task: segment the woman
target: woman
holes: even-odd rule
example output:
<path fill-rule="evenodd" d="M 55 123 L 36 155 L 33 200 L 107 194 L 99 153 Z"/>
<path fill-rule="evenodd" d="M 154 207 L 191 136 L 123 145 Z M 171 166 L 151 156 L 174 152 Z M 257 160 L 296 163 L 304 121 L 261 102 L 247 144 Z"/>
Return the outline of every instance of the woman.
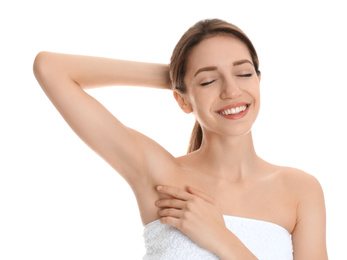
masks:
<path fill-rule="evenodd" d="M 236 26 L 217 19 L 200 21 L 185 33 L 174 50 L 170 65 L 154 64 L 111 59 L 42 52 L 37 55 L 34 64 L 34 73 L 43 90 L 67 122 L 80 138 L 116 170 L 130 185 L 137 199 L 142 220 L 145 227 L 144 235 L 147 249 L 145 259 L 292 259 L 327 259 L 325 236 L 325 208 L 323 194 L 320 184 L 314 177 L 297 169 L 270 164 L 256 155 L 252 140 L 251 128 L 258 114 L 260 105 L 259 83 L 261 78 L 256 51 L 247 36 Z M 139 86 L 173 90 L 173 94 L 184 113 L 194 113 L 196 120 L 187 155 L 176 158 L 152 140 L 138 132 L 125 126 L 119 121 L 96 100 L 86 93 L 85 89 L 119 85 Z"/>

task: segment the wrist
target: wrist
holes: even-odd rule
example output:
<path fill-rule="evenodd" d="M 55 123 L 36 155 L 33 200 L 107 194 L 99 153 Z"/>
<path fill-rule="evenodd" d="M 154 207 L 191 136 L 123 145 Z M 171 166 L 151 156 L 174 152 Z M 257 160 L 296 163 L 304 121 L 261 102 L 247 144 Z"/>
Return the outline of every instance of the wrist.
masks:
<path fill-rule="evenodd" d="M 215 254 L 222 260 L 234 260 L 238 259 L 257 260 L 257 259 L 254 255 L 241 241 L 237 236 L 233 234 L 230 230 L 226 229 L 219 244 L 215 251 Z"/>
<path fill-rule="evenodd" d="M 160 64 L 160 72 L 158 76 L 159 80 L 159 81 L 158 85 L 163 89 L 171 89 L 171 82 L 169 74 L 169 66 L 166 64 Z"/>

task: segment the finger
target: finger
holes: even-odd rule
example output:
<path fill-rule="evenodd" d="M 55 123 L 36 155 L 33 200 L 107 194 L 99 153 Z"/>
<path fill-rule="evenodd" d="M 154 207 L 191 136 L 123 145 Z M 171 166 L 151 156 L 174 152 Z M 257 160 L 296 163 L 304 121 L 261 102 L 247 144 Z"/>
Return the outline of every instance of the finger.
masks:
<path fill-rule="evenodd" d="M 167 207 L 171 208 L 182 209 L 184 207 L 185 203 L 183 200 L 171 199 L 162 199 L 155 202 L 156 206 L 161 207 Z"/>
<path fill-rule="evenodd" d="M 183 213 L 182 212 L 182 211 L 177 209 L 171 208 L 167 209 L 163 209 L 158 211 L 158 215 L 162 217 L 166 217 L 181 218 Z"/>
<path fill-rule="evenodd" d="M 216 203 L 215 200 L 210 197 L 204 193 L 190 186 L 188 188 L 189 193 L 196 195 L 206 201 L 214 204 Z"/>
<path fill-rule="evenodd" d="M 174 227 L 179 229 L 180 221 L 180 219 L 171 217 L 163 217 L 159 219 L 161 220 L 159 221 L 163 224 L 166 224 Z"/>
<path fill-rule="evenodd" d="M 163 186 L 161 185 L 157 187 L 157 190 L 161 193 L 167 194 L 178 199 L 185 200 L 187 200 L 191 198 L 193 196 L 187 192 L 182 190 L 167 186 Z"/>

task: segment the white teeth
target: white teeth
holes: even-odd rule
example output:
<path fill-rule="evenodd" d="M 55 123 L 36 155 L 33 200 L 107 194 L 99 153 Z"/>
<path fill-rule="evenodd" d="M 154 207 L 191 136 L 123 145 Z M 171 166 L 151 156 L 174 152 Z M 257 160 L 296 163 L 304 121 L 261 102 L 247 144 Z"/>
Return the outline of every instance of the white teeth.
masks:
<path fill-rule="evenodd" d="M 237 114 L 245 110 L 246 110 L 247 106 L 245 105 L 246 106 L 242 106 L 238 107 L 225 110 L 220 112 L 221 114 L 226 115 L 233 114 Z"/>

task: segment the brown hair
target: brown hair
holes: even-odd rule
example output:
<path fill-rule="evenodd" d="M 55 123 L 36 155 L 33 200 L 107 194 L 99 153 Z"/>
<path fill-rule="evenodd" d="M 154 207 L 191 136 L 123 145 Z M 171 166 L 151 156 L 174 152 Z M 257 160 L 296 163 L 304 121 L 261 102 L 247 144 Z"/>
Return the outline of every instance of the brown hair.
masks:
<path fill-rule="evenodd" d="M 198 22 L 187 31 L 180 39 L 175 48 L 171 57 L 170 68 L 170 77 L 173 89 L 177 90 L 183 94 L 186 92 L 186 87 L 184 83 L 184 78 L 186 71 L 186 66 L 189 55 L 192 49 L 203 40 L 210 36 L 221 34 L 230 35 L 239 39 L 248 46 L 257 75 L 260 75 L 258 57 L 255 49 L 252 43 L 249 39 L 243 32 L 243 31 L 236 26 L 219 19 L 207 19 Z M 198 121 L 196 121 L 191 135 L 188 149 L 188 153 L 192 152 L 200 148 L 203 136 L 203 131 Z"/>

